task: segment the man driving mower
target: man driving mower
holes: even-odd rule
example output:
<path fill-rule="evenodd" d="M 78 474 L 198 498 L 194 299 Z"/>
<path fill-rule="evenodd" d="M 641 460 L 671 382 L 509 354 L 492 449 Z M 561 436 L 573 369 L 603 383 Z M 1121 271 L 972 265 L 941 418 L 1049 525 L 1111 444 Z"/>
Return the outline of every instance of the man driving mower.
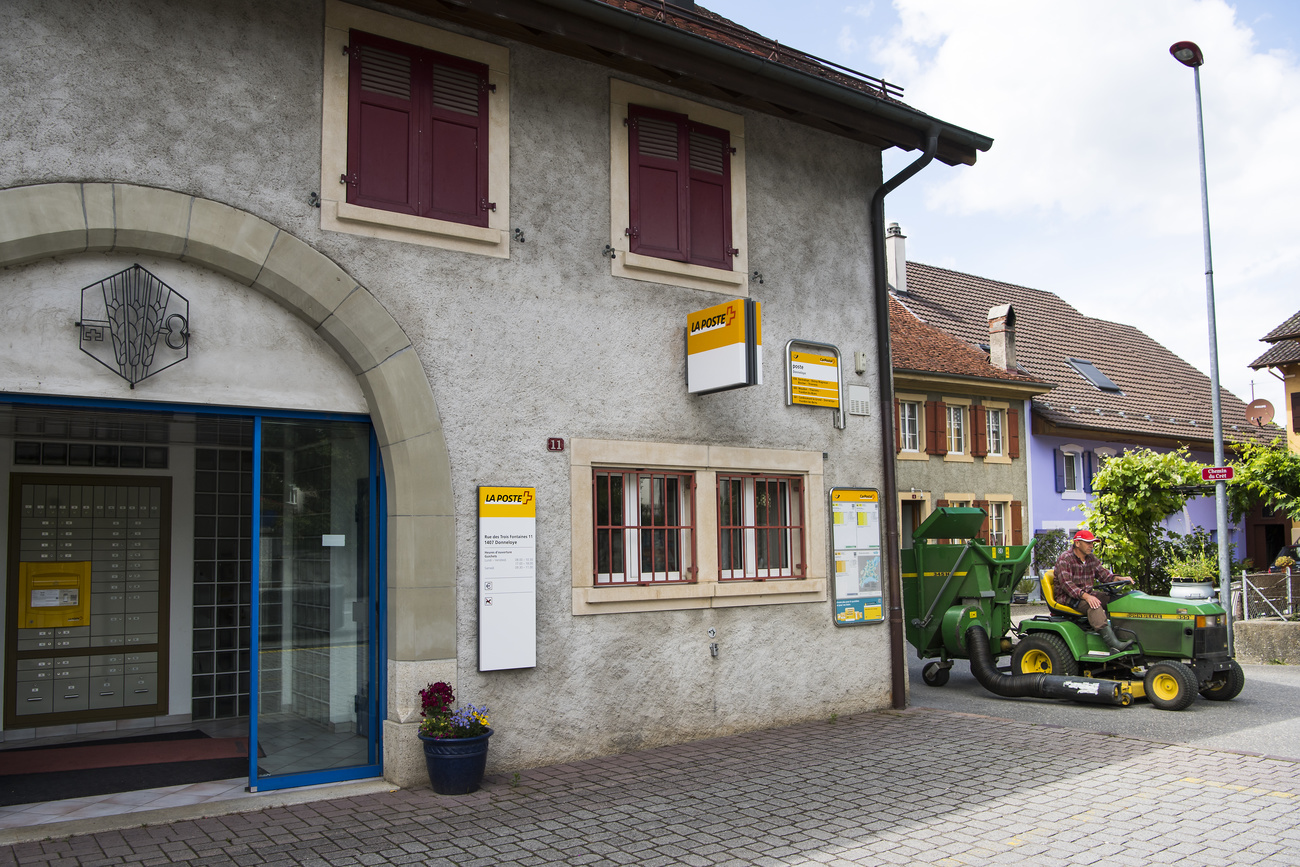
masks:
<path fill-rule="evenodd" d="M 1127 650 L 1133 645 L 1132 641 L 1121 642 L 1115 635 L 1107 614 L 1107 606 L 1119 597 L 1094 585 L 1116 581 L 1134 584 L 1132 577 L 1113 575 L 1092 553 L 1096 538 L 1092 532 L 1081 528 L 1074 535 L 1071 547 L 1058 558 L 1054 567 L 1053 590 L 1057 600 L 1086 614 L 1090 627 L 1096 631 L 1111 650 L 1117 653 Z"/>

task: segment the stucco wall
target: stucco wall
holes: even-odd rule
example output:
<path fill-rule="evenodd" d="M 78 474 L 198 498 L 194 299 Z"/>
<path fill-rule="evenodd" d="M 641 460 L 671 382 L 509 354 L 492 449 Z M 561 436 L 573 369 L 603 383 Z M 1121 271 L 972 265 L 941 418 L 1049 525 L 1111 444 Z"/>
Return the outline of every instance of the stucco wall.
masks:
<path fill-rule="evenodd" d="M 511 215 L 527 240 L 499 259 L 323 231 L 307 197 L 319 185 L 322 7 L 318 2 L 233 2 L 214 7 L 137 2 L 44 4 L 22 0 L 0 8 L 0 27 L 33 50 L 0 55 L 0 94 L 7 105 L 9 134 L 0 145 L 0 186 L 100 180 L 155 186 L 215 200 L 251 212 L 326 255 L 377 298 L 409 337 L 432 387 L 450 456 L 456 550 L 434 552 L 456 572 L 456 635 L 448 634 L 436 595 L 414 596 L 389 647 L 393 680 L 405 689 L 389 706 L 415 703 L 406 686 L 436 664 L 440 647 L 454 647 L 458 693 L 493 710 L 493 767 L 504 769 L 879 707 L 889 703 L 887 626 L 835 629 L 829 603 L 575 617 L 571 611 L 569 460 L 544 449 L 546 437 L 587 437 L 825 451 L 825 486 L 881 484 L 879 417 L 850 417 L 846 431 L 834 430 L 829 410 L 785 407 L 782 345 L 794 336 L 864 351 L 874 369 L 867 203 L 880 178 L 879 151 L 766 116 L 746 114 L 749 266 L 764 276 L 749 291 L 764 304 L 765 386 L 704 397 L 685 395 L 682 329 L 688 312 L 721 302 L 725 296 L 612 277 L 601 251 L 609 236 L 609 73 L 598 66 L 511 43 Z M 477 673 L 475 491 L 479 484 L 524 484 L 538 487 L 538 668 Z M 857 376 L 846 377 L 879 393 L 876 370 Z M 824 538 L 809 540 L 810 556 L 830 559 Z"/>

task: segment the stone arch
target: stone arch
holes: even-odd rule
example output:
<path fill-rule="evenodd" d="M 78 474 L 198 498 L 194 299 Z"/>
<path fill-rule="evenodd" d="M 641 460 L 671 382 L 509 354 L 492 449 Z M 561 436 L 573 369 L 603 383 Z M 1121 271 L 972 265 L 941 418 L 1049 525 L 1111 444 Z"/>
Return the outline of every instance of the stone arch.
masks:
<path fill-rule="evenodd" d="M 383 456 L 387 486 L 388 586 L 388 656 L 393 661 L 453 660 L 456 654 L 454 518 L 449 459 L 432 391 L 421 363 L 402 328 L 372 294 L 326 256 L 272 224 L 245 211 L 215 201 L 168 190 L 118 183 L 60 183 L 0 189 L 0 268 L 85 252 L 141 253 L 177 259 L 209 268 L 264 294 L 313 327 L 350 367 L 365 396 Z"/>

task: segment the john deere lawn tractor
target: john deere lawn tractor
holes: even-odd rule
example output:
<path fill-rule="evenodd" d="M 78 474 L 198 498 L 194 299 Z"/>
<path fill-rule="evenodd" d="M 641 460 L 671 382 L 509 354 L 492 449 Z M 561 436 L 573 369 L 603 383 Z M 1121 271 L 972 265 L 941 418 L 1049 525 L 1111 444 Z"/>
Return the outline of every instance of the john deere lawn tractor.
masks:
<path fill-rule="evenodd" d="M 1186 709 L 1198 694 L 1222 702 L 1237 697 L 1244 684 L 1244 673 L 1228 651 L 1226 612 L 1215 602 L 1150 596 L 1123 583 L 1102 586 L 1116 593 L 1128 592 L 1108 607 L 1116 636 L 1134 643 L 1127 651 L 1114 653 L 1088 625 L 1085 615 L 1054 601 L 1050 573 L 1041 582 L 1051 612 L 1011 624 L 1011 593 L 1028 568 L 1033 546 L 989 546 L 977 538 L 986 514 L 979 508 L 939 507 L 913 534 L 913 548 L 902 550 L 902 574 L 907 637 L 922 659 L 938 658 L 923 667 L 923 681 L 932 687 L 946 684 L 954 659 L 969 659 L 973 675 L 986 688 L 1000 696 L 1060 698 L 1125 706 L 1141 696 L 1160 709 Z M 1010 674 L 998 669 L 996 658 L 1010 656 Z M 971 540 L 949 544 L 946 540 Z"/>

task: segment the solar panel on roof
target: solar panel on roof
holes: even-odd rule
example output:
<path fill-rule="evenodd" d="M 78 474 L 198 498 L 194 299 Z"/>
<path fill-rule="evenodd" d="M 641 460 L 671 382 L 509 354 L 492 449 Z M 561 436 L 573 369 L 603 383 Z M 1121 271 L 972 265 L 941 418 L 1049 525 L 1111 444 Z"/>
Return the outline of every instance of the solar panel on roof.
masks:
<path fill-rule="evenodd" d="M 1100 390 L 1110 393 L 1122 394 L 1121 389 L 1094 365 L 1086 360 L 1075 358 L 1069 358 L 1068 363 L 1087 380 Z"/>

